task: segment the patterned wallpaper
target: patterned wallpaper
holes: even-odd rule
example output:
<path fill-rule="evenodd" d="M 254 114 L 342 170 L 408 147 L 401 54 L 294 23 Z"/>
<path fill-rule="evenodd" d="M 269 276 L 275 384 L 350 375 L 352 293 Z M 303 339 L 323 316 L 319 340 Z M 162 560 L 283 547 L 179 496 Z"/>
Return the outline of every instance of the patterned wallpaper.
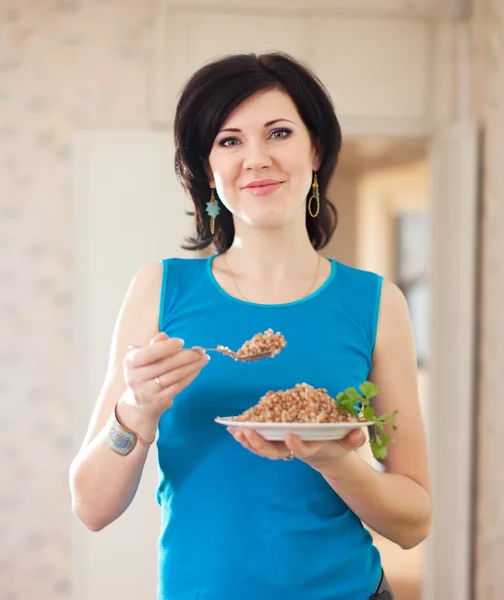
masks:
<path fill-rule="evenodd" d="M 73 344 L 72 339 L 72 239 L 71 146 L 75 131 L 88 128 L 143 128 L 148 127 L 154 2 L 147 0 L 0 0 L 0 447 L 0 600 L 66 600 L 69 596 L 69 548 L 71 515 L 67 476 L 72 453 L 71 397 Z"/>

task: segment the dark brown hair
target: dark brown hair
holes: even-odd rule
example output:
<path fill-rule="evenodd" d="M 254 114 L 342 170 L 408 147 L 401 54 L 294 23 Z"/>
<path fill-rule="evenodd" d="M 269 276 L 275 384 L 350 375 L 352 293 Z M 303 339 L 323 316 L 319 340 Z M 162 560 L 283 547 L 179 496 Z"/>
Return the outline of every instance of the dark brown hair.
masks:
<path fill-rule="evenodd" d="M 336 167 L 341 145 L 341 130 L 329 95 L 322 84 L 310 70 L 294 58 L 279 52 L 258 55 L 252 54 L 231 55 L 207 64 L 193 74 L 182 91 L 177 106 L 174 125 L 175 149 L 175 170 L 181 184 L 194 203 L 196 227 L 196 236 L 188 239 L 182 247 L 189 250 L 201 250 L 213 244 L 218 253 L 225 252 L 232 244 L 235 232 L 232 213 L 219 201 L 221 212 L 215 220 L 215 236 L 210 233 L 210 219 L 206 212 L 206 204 L 210 199 L 210 188 L 207 174 L 208 160 L 216 135 L 230 114 L 245 100 L 258 92 L 278 89 L 288 94 L 294 103 L 320 155 L 321 163 L 317 173 L 320 193 L 320 213 L 313 219 L 306 210 L 307 230 L 314 249 L 320 249 L 328 243 L 337 225 L 337 210 L 327 197 L 327 189 Z"/>

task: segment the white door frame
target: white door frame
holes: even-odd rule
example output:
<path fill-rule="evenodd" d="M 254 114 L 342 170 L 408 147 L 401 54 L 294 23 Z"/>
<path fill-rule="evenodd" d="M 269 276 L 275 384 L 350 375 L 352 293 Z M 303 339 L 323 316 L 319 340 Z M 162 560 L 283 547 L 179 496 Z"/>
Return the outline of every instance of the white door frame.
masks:
<path fill-rule="evenodd" d="M 427 546 L 424 600 L 452 599 L 470 600 L 472 592 L 473 517 L 474 499 L 472 495 L 474 464 L 476 373 L 477 348 L 476 321 L 478 237 L 478 196 L 479 144 L 477 124 L 471 120 L 463 120 L 440 131 L 433 140 L 431 159 L 431 283 L 431 349 L 428 435 L 434 498 L 434 517 L 432 531 Z"/>
<path fill-rule="evenodd" d="M 431 205 L 433 231 L 431 264 L 432 282 L 432 323 L 428 435 L 435 503 L 435 516 L 431 535 L 426 546 L 426 570 L 424 574 L 423 599 L 455 598 L 462 600 L 470 600 L 470 570 L 473 541 L 471 524 L 472 502 L 471 494 L 474 369 L 475 311 L 474 295 L 477 279 L 475 264 L 477 246 L 475 218 L 476 204 L 475 149 L 471 144 L 474 139 L 473 124 L 459 124 L 432 143 L 433 198 L 442 197 L 445 190 L 446 202 Z M 72 533 L 73 592 L 71 600 L 86 600 L 86 551 L 90 536 L 75 522 Z M 458 145 L 464 138 L 468 141 L 459 158 L 464 176 L 461 184 L 468 193 L 460 195 L 461 204 L 457 207 L 456 194 L 449 194 L 450 179 L 444 185 L 441 173 L 444 169 L 443 148 L 450 148 L 450 142 Z M 86 291 L 81 289 L 83 278 L 83 265 L 76 260 L 76 298 L 80 299 L 76 312 L 76 328 L 80 333 L 86 326 L 87 307 L 83 305 Z M 84 144 L 79 155 L 82 160 L 77 179 L 80 191 L 77 199 L 82 208 L 75 213 L 81 216 L 86 200 L 85 162 L 86 153 Z M 75 426 L 80 440 L 88 411 L 80 396 L 75 405 Z M 78 354 L 82 369 L 87 357 L 82 345 Z M 117 136 L 116 132 L 102 133 L 98 137 Z M 81 230 L 83 220 L 77 216 L 77 231 Z M 77 259 L 83 248 L 76 250 Z M 454 320 L 455 313 L 461 316 Z"/>

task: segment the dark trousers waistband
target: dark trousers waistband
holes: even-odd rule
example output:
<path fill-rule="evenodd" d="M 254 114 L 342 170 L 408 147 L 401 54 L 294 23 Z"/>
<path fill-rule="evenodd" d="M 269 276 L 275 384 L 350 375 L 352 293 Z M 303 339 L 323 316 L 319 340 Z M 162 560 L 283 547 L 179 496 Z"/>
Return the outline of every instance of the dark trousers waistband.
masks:
<path fill-rule="evenodd" d="M 369 600 L 394 600 L 394 595 L 391 587 L 383 571 L 382 572 L 382 576 L 379 584 L 377 589 L 374 593 Z"/>

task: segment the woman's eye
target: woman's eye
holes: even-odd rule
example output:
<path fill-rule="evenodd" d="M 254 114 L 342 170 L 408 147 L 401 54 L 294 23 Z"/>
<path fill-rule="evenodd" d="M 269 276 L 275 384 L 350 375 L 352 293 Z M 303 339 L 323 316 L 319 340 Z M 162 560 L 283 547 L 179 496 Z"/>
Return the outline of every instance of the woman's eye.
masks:
<path fill-rule="evenodd" d="M 285 139 L 289 137 L 292 133 L 292 131 L 288 129 L 284 128 L 280 129 L 275 129 L 271 134 L 271 138 L 276 139 Z"/>
<path fill-rule="evenodd" d="M 238 138 L 226 138 L 220 141 L 219 140 L 219 145 L 223 147 L 232 147 L 239 143 L 240 142 L 236 139 Z"/>
<path fill-rule="evenodd" d="M 291 129 L 283 128 L 273 130 L 270 134 L 270 139 L 287 139 L 292 133 Z M 230 138 L 225 138 L 219 141 L 218 144 L 221 147 L 229 148 L 234 147 L 242 143 L 238 138 L 234 137 L 228 137 Z"/>

